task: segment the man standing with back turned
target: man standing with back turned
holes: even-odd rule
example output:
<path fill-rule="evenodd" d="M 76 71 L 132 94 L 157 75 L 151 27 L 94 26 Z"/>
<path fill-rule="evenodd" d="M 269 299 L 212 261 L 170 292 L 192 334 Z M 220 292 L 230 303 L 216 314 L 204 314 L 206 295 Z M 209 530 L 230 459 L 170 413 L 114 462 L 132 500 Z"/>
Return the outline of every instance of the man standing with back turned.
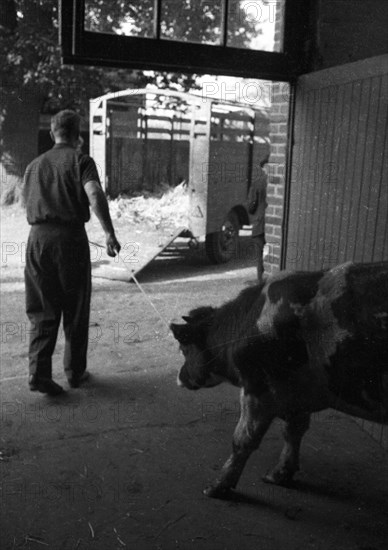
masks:
<path fill-rule="evenodd" d="M 253 217 L 252 226 L 252 236 L 256 245 L 257 257 L 257 274 L 259 282 L 263 282 L 264 269 L 263 258 L 263 251 L 266 243 L 265 238 L 265 213 L 267 206 L 266 194 L 267 192 L 267 175 L 264 169 L 269 160 L 269 154 L 260 162 L 257 173 L 253 179 L 251 187 L 248 194 L 248 212 Z"/>
<path fill-rule="evenodd" d="M 54 395 L 62 394 L 63 388 L 52 380 L 52 356 L 56 343 L 60 321 L 62 315 L 65 338 L 64 370 L 71 387 L 77 387 L 89 377 L 86 369 L 91 288 L 91 269 L 89 245 L 84 225 L 90 218 L 89 204 L 97 216 L 106 235 L 106 246 L 108 255 L 114 257 L 120 250 L 120 245 L 116 238 L 105 195 L 101 187 L 95 163 L 92 158 L 77 151 L 80 128 L 80 117 L 73 111 L 64 109 L 51 118 L 51 136 L 55 143 L 52 149 L 37 158 L 27 167 L 24 178 L 24 195 L 28 222 L 31 226 L 27 245 L 25 275 L 26 309 L 31 325 L 29 348 L 29 386 L 31 390 Z"/>

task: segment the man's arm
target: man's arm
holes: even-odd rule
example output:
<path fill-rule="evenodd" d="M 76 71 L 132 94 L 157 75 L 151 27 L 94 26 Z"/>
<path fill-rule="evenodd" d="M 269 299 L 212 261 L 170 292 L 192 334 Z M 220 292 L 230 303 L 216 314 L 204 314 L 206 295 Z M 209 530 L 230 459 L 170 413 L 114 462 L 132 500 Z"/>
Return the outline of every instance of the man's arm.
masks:
<path fill-rule="evenodd" d="M 84 186 L 91 208 L 96 215 L 103 229 L 106 236 L 106 242 L 107 254 L 113 258 L 120 251 L 121 247 L 116 238 L 115 233 L 109 211 L 108 202 L 102 189 L 98 182 L 92 180 L 87 182 Z"/>

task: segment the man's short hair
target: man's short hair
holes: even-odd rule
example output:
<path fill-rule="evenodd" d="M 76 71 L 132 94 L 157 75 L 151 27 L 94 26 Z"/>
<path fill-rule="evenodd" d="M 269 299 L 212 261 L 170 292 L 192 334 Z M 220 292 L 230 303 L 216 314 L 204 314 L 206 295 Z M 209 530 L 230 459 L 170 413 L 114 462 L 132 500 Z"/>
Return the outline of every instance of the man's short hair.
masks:
<path fill-rule="evenodd" d="M 51 117 L 51 130 L 55 135 L 67 140 L 74 140 L 78 138 L 80 131 L 80 117 L 75 111 L 71 110 L 63 110 Z"/>

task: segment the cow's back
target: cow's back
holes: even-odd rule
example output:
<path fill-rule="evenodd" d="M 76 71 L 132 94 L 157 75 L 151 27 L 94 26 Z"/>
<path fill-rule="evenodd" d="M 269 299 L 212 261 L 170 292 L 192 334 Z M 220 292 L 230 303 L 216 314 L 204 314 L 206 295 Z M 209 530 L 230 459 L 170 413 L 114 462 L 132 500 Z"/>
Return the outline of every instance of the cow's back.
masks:
<path fill-rule="evenodd" d="M 312 367 L 323 377 L 326 377 L 328 386 L 339 402 L 343 401 L 367 411 L 377 411 L 381 415 L 381 406 L 388 409 L 388 392 L 386 376 L 388 372 L 388 263 L 368 264 L 356 264 L 348 263 L 336 267 L 325 273 L 318 284 L 318 292 L 304 312 L 303 324 Z"/>
<path fill-rule="evenodd" d="M 346 277 L 346 286 L 343 296 L 338 298 L 332 307 L 340 325 L 346 326 L 351 326 L 356 336 L 362 338 L 370 338 L 376 341 L 382 338 L 387 338 L 388 328 L 388 262 L 376 264 L 358 264 L 349 266 Z"/>

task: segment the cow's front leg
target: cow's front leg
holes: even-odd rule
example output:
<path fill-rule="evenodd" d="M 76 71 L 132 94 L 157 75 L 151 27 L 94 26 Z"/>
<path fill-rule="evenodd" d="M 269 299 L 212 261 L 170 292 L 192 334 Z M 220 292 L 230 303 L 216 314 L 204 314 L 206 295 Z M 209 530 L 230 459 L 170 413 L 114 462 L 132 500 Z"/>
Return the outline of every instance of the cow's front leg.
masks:
<path fill-rule="evenodd" d="M 251 394 L 246 394 L 242 389 L 241 396 L 241 403 L 240 418 L 235 430 L 233 440 L 233 452 L 223 466 L 219 477 L 214 484 L 204 490 L 204 494 L 210 497 L 219 498 L 227 498 L 229 491 L 236 486 L 240 477 L 247 460 L 252 452 L 259 447 L 261 441 L 275 416 L 275 407 L 272 398 L 269 394 L 262 395 L 258 397 Z"/>
<path fill-rule="evenodd" d="M 301 413 L 286 420 L 283 433 L 285 442 L 281 453 L 279 462 L 275 468 L 264 476 L 263 479 L 266 482 L 280 485 L 284 485 L 291 481 L 295 472 L 299 470 L 299 455 L 302 438 L 309 427 L 310 417 L 310 413 Z"/>

